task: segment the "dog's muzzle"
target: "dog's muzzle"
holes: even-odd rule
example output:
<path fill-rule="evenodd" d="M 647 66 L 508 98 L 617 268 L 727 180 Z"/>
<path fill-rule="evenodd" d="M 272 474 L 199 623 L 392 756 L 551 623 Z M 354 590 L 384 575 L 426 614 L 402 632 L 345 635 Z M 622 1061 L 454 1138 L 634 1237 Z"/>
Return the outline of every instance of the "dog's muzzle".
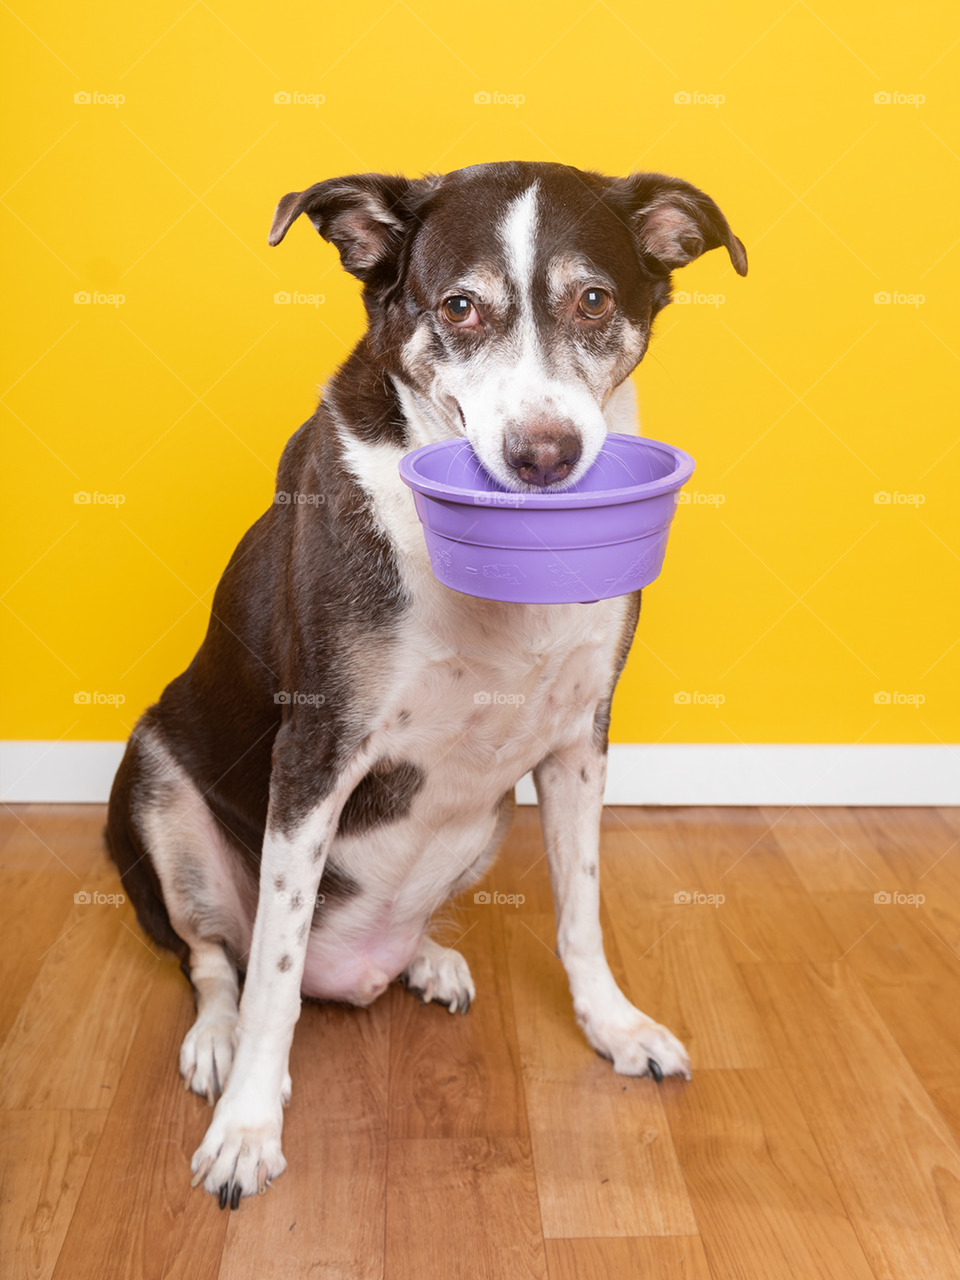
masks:
<path fill-rule="evenodd" d="M 544 487 L 567 479 L 579 459 L 581 451 L 581 442 L 578 435 L 569 430 L 561 432 L 538 430 L 525 432 L 513 432 L 508 434 L 504 448 L 504 456 L 508 466 L 516 472 L 518 479 L 527 484 Z"/>

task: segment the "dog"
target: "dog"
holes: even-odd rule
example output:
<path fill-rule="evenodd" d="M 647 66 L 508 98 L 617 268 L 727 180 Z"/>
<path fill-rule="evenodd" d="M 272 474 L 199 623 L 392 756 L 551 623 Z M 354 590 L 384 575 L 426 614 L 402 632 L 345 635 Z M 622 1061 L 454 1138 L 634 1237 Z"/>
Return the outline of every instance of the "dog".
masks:
<path fill-rule="evenodd" d="M 282 454 L 274 503 L 242 538 L 217 587 L 206 637 L 192 662 L 136 724 L 112 790 L 106 831 L 110 850 L 146 934 L 178 955 L 196 994 L 196 1019 L 182 1045 L 179 1066 L 186 1086 L 217 1108 L 192 1162 L 193 1180 L 233 1209 L 284 1171 L 282 1112 L 292 1093 L 287 1059 L 303 996 L 368 1006 L 398 977 L 425 1000 L 465 1014 L 476 993 L 466 960 L 429 937 L 430 917 L 484 874 L 510 826 L 517 780 L 533 771 L 556 908 L 558 954 L 567 971 L 577 1020 L 591 1046 L 625 1075 L 690 1076 L 689 1059 L 678 1039 L 627 1001 L 607 967 L 599 920 L 598 845 L 611 700 L 639 618 L 640 592 L 588 604 L 525 605 L 482 600 L 449 589 L 433 576 L 413 500 L 397 473 L 401 456 L 431 442 L 465 436 L 493 479 L 509 492 L 561 491 L 591 467 L 609 430 L 637 431 L 630 375 L 646 351 L 653 319 L 670 300 L 672 271 L 721 246 L 743 276 L 747 254 L 714 201 L 686 182 L 652 172 L 614 179 L 555 163 L 488 163 L 421 179 L 369 174 L 330 179 L 280 199 L 268 239 L 277 246 L 303 213 L 362 285 L 369 328 Z M 521 696 L 477 700 L 490 689 Z"/>

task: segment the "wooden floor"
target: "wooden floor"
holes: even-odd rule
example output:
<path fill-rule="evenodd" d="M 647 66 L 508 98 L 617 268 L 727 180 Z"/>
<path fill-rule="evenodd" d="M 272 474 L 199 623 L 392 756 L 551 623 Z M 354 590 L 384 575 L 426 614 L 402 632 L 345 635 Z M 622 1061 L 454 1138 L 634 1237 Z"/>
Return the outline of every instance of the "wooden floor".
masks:
<path fill-rule="evenodd" d="M 591 1051 L 575 1027 L 564 972 L 555 957 L 552 907 L 535 809 L 522 810 L 486 888 L 526 898 L 522 905 L 475 904 L 472 892 L 444 926 L 472 966 L 479 996 L 467 1017 L 452 1017 L 395 986 L 368 1011 L 308 1004 L 298 1026 L 291 1061 L 295 1094 L 284 1123 L 288 1170 L 269 1192 L 229 1213 L 189 1183 L 188 1164 L 211 1113 L 177 1078 L 177 1051 L 192 1018 L 192 995 L 175 962 L 142 937 L 129 904 L 74 903 L 77 891 L 119 892 L 100 839 L 104 810 L 93 806 L 20 806 L 5 811 L 2 862 L 2 1068 L 4 1152 L 2 1276 L 77 1280 L 330 1278 L 416 1280 L 636 1277 L 938 1280 L 960 1276 L 960 810 L 615 809 L 604 814 L 602 875 L 606 942 L 611 965 L 629 997 L 686 1041 L 694 1065 L 693 1083 L 624 1079 Z M 875 893 L 923 895 L 923 904 L 875 902 Z M 692 892 L 725 898 L 719 905 L 674 898 Z"/>

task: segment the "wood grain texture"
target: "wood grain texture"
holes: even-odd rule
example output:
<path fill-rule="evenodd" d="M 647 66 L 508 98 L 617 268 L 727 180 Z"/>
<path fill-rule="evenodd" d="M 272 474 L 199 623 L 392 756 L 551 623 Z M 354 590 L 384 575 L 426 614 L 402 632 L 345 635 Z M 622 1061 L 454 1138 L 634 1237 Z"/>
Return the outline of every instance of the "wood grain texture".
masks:
<path fill-rule="evenodd" d="M 391 1023 L 389 1134 L 397 1138 L 464 1138 L 484 1136 L 528 1136 L 519 1068 L 519 1054 L 500 917 L 509 908 L 493 904 L 476 904 L 471 901 L 459 912 L 456 924 L 436 932 L 437 940 L 460 951 L 468 961 L 478 994 L 467 1016 L 453 1015 L 444 1007 L 435 1004 L 425 1005 L 412 993 L 396 985 L 390 992 Z"/>
<path fill-rule="evenodd" d="M 291 1051 L 292 1101 L 284 1116 L 284 1150 L 289 1167 L 264 1196 L 249 1198 L 229 1216 L 220 1272 L 221 1280 L 250 1276 L 260 1280 L 297 1280 L 310 1274 L 334 1280 L 381 1280 L 384 1262 L 387 1144 L 387 1094 L 390 1042 L 390 1006 L 385 1000 L 366 1010 L 305 1004 Z"/>
<path fill-rule="evenodd" d="M 506 920 L 511 978 L 517 1019 L 523 1077 L 545 1237 L 696 1235 L 696 1224 L 666 1122 L 660 1090 L 651 1080 L 617 1076 L 592 1050 L 575 1023 L 565 973 L 552 952 L 554 937 L 552 918 L 520 915 Z M 668 1081 L 666 1091 L 683 1085 Z"/>
<path fill-rule="evenodd" d="M 747 955 L 723 924 L 725 907 L 675 901 L 677 891 L 697 889 L 697 878 L 683 848 L 682 831 L 672 831 L 661 815 L 654 829 L 611 828 L 606 835 L 601 862 L 601 891 L 625 972 L 627 992 L 638 1007 L 673 1031 L 686 1044 L 694 1069 L 762 1067 L 773 1063 L 773 1055 L 733 954 Z M 604 932 L 608 948 L 611 934 Z"/>
<path fill-rule="evenodd" d="M 4 1154 L 0 1177 L 0 1273 L 9 1280 L 39 1280 L 52 1274 L 107 1116 L 107 1110 L 88 1111 L 4 1111 L 0 1117 L 0 1137 Z"/>
<path fill-rule="evenodd" d="M 0 1085 L 6 1105 L 12 1109 L 39 1108 L 61 1110 L 102 1108 L 105 1092 L 116 1089 L 160 959 L 140 931 L 130 904 L 73 903 L 71 892 L 60 938 L 47 952 L 0 1051 Z M 119 878 L 113 873 L 85 877 L 84 884 L 91 891 L 113 896 L 121 892 Z"/>
<path fill-rule="evenodd" d="M 653 1237 L 630 1239 L 567 1239 L 547 1240 L 546 1246 L 550 1280 L 646 1280 L 655 1276 L 657 1280 L 712 1280 L 701 1239 L 693 1237 Z"/>
<path fill-rule="evenodd" d="M 791 1280 L 798 1276 L 840 1280 L 869 1280 L 872 1274 L 843 1205 L 784 1073 L 778 1070 L 757 1071 L 700 1071 L 687 1088 L 674 1090 L 664 1098 L 675 1145 L 685 1171 L 707 1256 L 716 1275 L 761 1280 Z"/>
<path fill-rule="evenodd" d="M 547 1267 L 537 1199 L 537 1184 L 528 1141 L 513 1138 L 484 1138 L 476 1139 L 391 1140 L 387 1193 L 387 1232 L 385 1280 L 422 1280 L 426 1277 L 460 1280 L 502 1276 L 515 1280 L 547 1280 Z"/>
<path fill-rule="evenodd" d="M 960 1279 L 960 810 L 605 810 L 601 828 L 601 917 L 610 969 L 636 1004 L 690 1042 L 693 1083 L 620 1078 L 590 1049 L 575 1023 L 565 972 L 555 957 L 552 895 L 536 809 L 520 810 L 501 857 L 478 888 L 525 895 L 522 906 L 474 903 L 471 891 L 437 926 L 471 963 L 479 995 L 467 1018 L 453 1017 L 395 986 L 368 1011 L 306 1003 L 292 1045 L 293 1098 L 283 1129 L 289 1168 L 270 1190 L 229 1214 L 189 1184 L 188 1163 L 210 1120 L 208 1107 L 182 1089 L 177 1070 L 178 1045 L 195 1015 L 190 990 L 171 957 L 153 954 L 128 907 L 74 904 L 76 889 L 119 890 L 101 844 L 102 806 L 21 806 L 0 810 L 0 889 L 6 889 L 0 963 L 8 999 L 3 1050 L 2 1273 L 26 1280 L 249 1280 L 513 1277 L 558 1280 L 658 1276 L 667 1280 Z M 673 902 L 677 889 L 724 893 L 721 907 Z M 920 907 L 873 902 L 877 889 L 924 893 Z"/>
<path fill-rule="evenodd" d="M 141 1280 L 215 1280 L 227 1221 L 212 1197 L 190 1187 L 189 1163 L 212 1114 L 202 1100 L 184 1091 L 177 1068 L 179 1046 L 194 1017 L 192 994 L 175 961 L 162 962 L 149 988 L 145 1010 L 54 1273 L 56 1280 L 101 1280 L 109 1276 L 137 1277 Z"/>
<path fill-rule="evenodd" d="M 875 1275 L 910 1280 L 921 1276 L 960 1277 L 960 1255 L 936 1191 L 935 1175 L 952 1179 L 960 1176 L 960 1148 L 868 997 L 850 964 L 830 966 L 790 965 L 745 966 L 745 975 L 777 1048 L 778 1057 L 797 1097 L 802 1098 L 805 1116 Z"/>

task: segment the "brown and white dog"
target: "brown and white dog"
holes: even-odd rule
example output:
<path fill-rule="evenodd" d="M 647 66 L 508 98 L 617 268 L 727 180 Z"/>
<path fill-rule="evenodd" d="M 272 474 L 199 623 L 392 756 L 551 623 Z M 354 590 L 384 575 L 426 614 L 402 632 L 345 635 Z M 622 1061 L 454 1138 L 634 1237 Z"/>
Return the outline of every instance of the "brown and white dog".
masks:
<path fill-rule="evenodd" d="M 671 271 L 722 245 L 742 276 L 747 255 L 712 199 L 683 181 L 653 173 L 615 180 L 557 164 L 497 163 L 417 180 L 372 174 L 327 180 L 279 201 L 269 241 L 278 245 L 301 212 L 339 250 L 343 266 L 363 282 L 369 330 L 282 454 L 275 503 L 243 537 L 218 586 L 206 638 L 191 664 L 137 723 L 113 787 L 108 821 L 109 845 L 142 926 L 157 942 L 179 954 L 196 993 L 197 1016 L 179 1055 L 185 1085 L 217 1106 L 192 1165 L 194 1180 L 233 1208 L 283 1171 L 282 1110 L 292 1091 L 287 1059 L 303 995 L 369 1005 L 398 977 L 426 999 L 465 1013 L 476 991 L 464 957 L 430 939 L 430 917 L 485 872 L 510 826 L 515 782 L 533 770 L 556 906 L 558 953 L 568 974 L 576 1017 L 591 1045 L 625 1075 L 690 1075 L 687 1053 L 670 1032 L 633 1007 L 617 986 L 605 961 L 599 918 L 598 843 L 610 702 L 638 620 L 640 593 L 584 605 L 519 605 L 478 600 L 442 586 L 433 576 L 412 498 L 397 473 L 401 456 L 429 442 L 465 435 L 493 478 L 513 490 L 571 484 L 595 461 L 608 429 L 636 431 L 630 374 L 645 354 L 654 317 L 670 301 Z M 490 689 L 513 697 L 477 700 Z"/>

